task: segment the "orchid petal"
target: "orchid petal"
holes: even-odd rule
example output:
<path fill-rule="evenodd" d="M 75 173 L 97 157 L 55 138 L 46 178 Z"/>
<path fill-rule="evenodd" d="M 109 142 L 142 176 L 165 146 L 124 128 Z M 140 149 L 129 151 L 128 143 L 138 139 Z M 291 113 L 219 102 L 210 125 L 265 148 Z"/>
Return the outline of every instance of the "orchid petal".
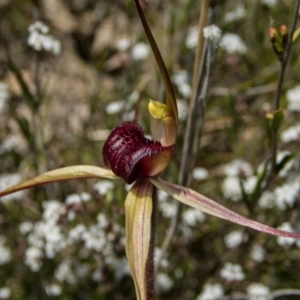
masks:
<path fill-rule="evenodd" d="M 9 194 L 25 189 L 47 183 L 74 179 L 91 178 L 97 178 L 102 177 L 111 179 L 115 179 L 119 178 L 110 170 L 98 167 L 86 165 L 80 165 L 74 166 L 66 167 L 50 171 L 45 173 L 26 181 L 22 182 L 7 189 L 1 192 L 0 193 L 0 197 Z"/>
<path fill-rule="evenodd" d="M 277 236 L 281 236 L 293 238 L 300 238 L 300 234 L 296 233 L 288 232 L 274 228 L 246 218 L 230 210 L 210 199 L 190 189 L 164 181 L 160 179 L 150 178 L 151 182 L 160 189 L 171 195 L 172 197 L 181 202 L 211 215 L 233 222 L 240 225 L 244 226 L 266 233 Z"/>
<path fill-rule="evenodd" d="M 151 100 L 150 101 L 148 106 L 151 117 L 151 133 L 154 140 L 160 142 L 162 146 L 167 147 L 175 143 L 176 137 L 176 128 L 175 121 L 170 110 L 167 105 L 157 101 Z"/>
<path fill-rule="evenodd" d="M 165 85 L 167 97 L 166 99 L 166 103 L 168 107 L 171 110 L 173 118 L 175 119 L 175 127 L 177 130 L 178 118 L 178 112 L 176 100 L 170 79 L 166 68 L 160 53 L 147 22 L 142 9 L 140 5 L 139 0 L 135 0 L 136 7 L 145 31 L 147 37 L 150 44 L 161 73 Z"/>
<path fill-rule="evenodd" d="M 132 275 L 134 280 L 137 298 L 139 300 L 147 300 L 147 289 L 146 264 L 148 256 L 150 242 L 151 228 L 152 200 L 153 185 L 147 180 L 138 180 L 131 189 L 128 194 L 125 201 L 126 231 L 126 252 Z"/>

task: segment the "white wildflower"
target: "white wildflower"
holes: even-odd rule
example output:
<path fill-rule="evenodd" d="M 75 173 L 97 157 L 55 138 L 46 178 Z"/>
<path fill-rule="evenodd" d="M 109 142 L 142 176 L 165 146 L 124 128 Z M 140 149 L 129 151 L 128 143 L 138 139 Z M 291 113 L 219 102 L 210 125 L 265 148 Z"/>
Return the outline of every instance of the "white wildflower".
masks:
<path fill-rule="evenodd" d="M 188 31 L 187 37 L 185 43 L 185 44 L 188 49 L 192 49 L 196 48 L 198 40 L 199 30 L 197 26 L 193 26 L 195 27 L 191 27 Z"/>
<path fill-rule="evenodd" d="M 34 49 L 34 50 L 39 51 L 44 50 L 48 52 L 51 52 L 56 55 L 60 53 L 61 51 L 61 43 L 51 35 L 49 33 L 49 27 L 42 22 L 38 21 L 33 24 L 29 26 L 28 30 L 29 32 L 29 36 L 27 40 L 28 45 Z"/>
<path fill-rule="evenodd" d="M 221 43 L 220 45 L 227 53 L 231 54 L 235 53 L 244 54 L 247 52 L 247 48 L 243 40 L 236 34 L 230 33 L 226 33 L 228 34 L 223 35 L 221 39 Z"/>
<path fill-rule="evenodd" d="M 203 212 L 200 211 L 193 208 L 188 208 L 182 213 L 182 217 L 183 221 L 186 225 L 191 226 L 191 227 L 197 225 L 197 223 L 201 223 L 205 220 L 205 216 Z"/>
<path fill-rule="evenodd" d="M 169 291 L 172 287 L 174 283 L 173 281 L 167 274 L 163 273 L 159 273 L 156 278 L 156 282 L 157 288 L 160 293 L 164 293 Z"/>
<path fill-rule="evenodd" d="M 56 200 L 51 200 L 49 201 L 44 201 L 42 204 L 42 205 L 44 209 L 43 215 L 43 219 L 47 222 L 54 224 L 54 223 L 58 222 L 59 218 L 66 213 L 66 208 L 64 204 Z"/>
<path fill-rule="evenodd" d="M 237 264 L 234 264 L 227 262 L 224 267 L 220 270 L 221 277 L 229 281 L 242 281 L 245 277 L 241 266 Z"/>
<path fill-rule="evenodd" d="M 296 241 L 296 239 L 294 238 L 284 237 L 281 236 L 277 237 L 277 242 L 279 245 L 287 248 L 293 245 Z M 289 222 L 285 222 L 280 226 L 277 228 L 279 229 L 290 232 L 294 232 L 294 230 Z"/>
<path fill-rule="evenodd" d="M 270 8 L 274 7 L 277 3 L 277 0 L 261 0 L 261 3 L 265 5 L 270 7 Z"/>
<path fill-rule="evenodd" d="M 130 45 L 130 40 L 127 38 L 121 38 L 123 39 L 118 40 L 116 46 L 117 50 L 120 51 L 124 51 L 128 50 L 128 49 Z"/>
<path fill-rule="evenodd" d="M 148 45 L 144 43 L 140 42 L 133 46 L 131 53 L 133 59 L 137 61 L 143 60 L 147 58 L 148 57 L 150 53 L 150 49 Z"/>
<path fill-rule="evenodd" d="M 4 287 L 0 288 L 0 299 L 8 299 L 10 297 L 11 293 L 11 289 L 8 287 Z"/>
<path fill-rule="evenodd" d="M 117 281 L 121 280 L 124 276 L 129 275 L 130 275 L 130 271 L 127 259 L 124 257 L 120 258 L 114 258 L 109 264 L 112 268 L 114 272 L 115 277 L 117 280 Z"/>
<path fill-rule="evenodd" d="M 15 174 L 4 175 L 0 176 L 0 190 L 3 190 L 16 184 L 21 182 L 22 180 L 22 178 L 20 174 L 15 173 Z M 13 200 L 19 200 L 23 199 L 26 194 L 26 192 L 24 191 L 18 191 L 18 192 L 2 197 L 0 197 L 0 201 L 3 203 L 7 203 Z"/>
<path fill-rule="evenodd" d="M 287 99 L 288 103 L 288 110 L 295 111 L 300 111 L 300 85 L 299 85 L 292 89 L 289 89 L 286 94 Z"/>
<path fill-rule="evenodd" d="M 156 247 L 155 249 L 154 256 L 154 261 L 156 262 L 160 259 L 162 254 L 162 250 L 161 249 Z M 160 267 L 164 268 L 168 268 L 170 264 L 166 257 L 162 258 L 160 263 Z"/>
<path fill-rule="evenodd" d="M 292 126 L 290 127 L 281 133 L 281 138 L 282 142 L 287 143 L 298 140 L 300 136 L 300 124 L 296 124 L 298 125 Z"/>
<path fill-rule="evenodd" d="M 125 101 L 123 100 L 119 100 L 121 101 L 116 101 L 111 103 L 107 105 L 106 109 L 106 113 L 110 115 L 117 114 L 121 112 L 124 108 L 125 104 Z"/>
<path fill-rule="evenodd" d="M 48 284 L 50 285 L 46 285 L 45 288 L 46 293 L 48 296 L 52 296 L 56 297 L 61 295 L 62 291 L 62 289 L 60 285 L 56 284 Z"/>
<path fill-rule="evenodd" d="M 4 245 L 6 241 L 6 237 L 2 235 L 0 237 L 0 265 L 3 265 L 11 261 L 11 252 L 9 248 Z"/>
<path fill-rule="evenodd" d="M 221 31 L 219 27 L 215 25 L 211 25 L 206 27 L 203 29 L 203 34 L 205 38 L 212 41 L 213 42 L 218 44 L 220 40 L 222 31 Z"/>
<path fill-rule="evenodd" d="M 260 208 L 265 209 L 273 208 L 274 206 L 274 193 L 273 193 L 269 191 L 264 191 L 260 197 L 258 202 L 258 206 L 259 204 Z"/>
<path fill-rule="evenodd" d="M 201 181 L 202 180 L 207 179 L 208 175 L 208 173 L 207 169 L 201 167 L 198 167 L 194 168 L 192 175 L 193 177 L 193 179 Z"/>
<path fill-rule="evenodd" d="M 108 220 L 105 214 L 101 213 L 99 213 L 97 217 L 98 224 L 97 225 L 98 227 L 102 229 L 107 227 L 109 224 Z"/>
<path fill-rule="evenodd" d="M 209 283 L 206 283 L 203 288 L 203 290 L 196 300 L 214 300 L 220 298 L 224 295 L 224 291 L 222 285 L 217 283 L 213 284 Z"/>
<path fill-rule="evenodd" d="M 27 248 L 25 254 L 25 264 L 28 265 L 31 270 L 35 272 L 39 271 L 42 265 L 43 252 L 40 248 L 32 246 L 32 247 Z"/>
<path fill-rule="evenodd" d="M 232 161 L 225 166 L 223 171 L 226 176 L 232 176 L 241 177 L 239 176 L 246 177 L 251 176 L 253 173 L 253 169 L 251 165 L 247 162 L 243 160 L 239 159 L 236 159 Z"/>
<path fill-rule="evenodd" d="M 247 288 L 247 293 L 249 297 L 249 300 L 270 300 L 273 298 L 270 296 L 270 292 L 269 288 L 264 285 L 260 283 L 251 283 Z"/>
<path fill-rule="evenodd" d="M 225 243 L 227 248 L 229 248 L 229 249 L 238 247 L 245 239 L 245 234 L 241 231 L 233 231 L 229 233 L 224 237 Z"/>
<path fill-rule="evenodd" d="M 177 207 L 175 201 L 163 201 L 160 205 L 159 207 L 161 211 L 163 216 L 167 218 L 173 218 L 171 217 L 175 216 Z"/>
<path fill-rule="evenodd" d="M 264 261 L 266 252 L 263 247 L 258 244 L 255 244 L 251 249 L 250 254 L 250 258 L 255 261 L 257 262 L 261 262 Z"/>
<path fill-rule="evenodd" d="M 28 221 L 24 222 L 22 222 L 19 227 L 19 229 L 21 233 L 21 234 L 25 235 L 29 233 L 33 230 L 33 226 L 34 227 L 32 223 Z"/>
<path fill-rule="evenodd" d="M 298 196 L 299 192 L 299 187 L 296 185 L 292 183 L 287 183 L 283 185 L 276 188 L 274 192 L 274 201 L 276 206 L 281 210 L 285 210 L 288 208 L 293 206 L 297 196 Z"/>
<path fill-rule="evenodd" d="M 176 72 L 175 72 L 173 76 L 172 75 L 172 80 L 176 86 L 178 90 L 183 97 L 188 98 L 191 96 L 191 87 L 189 83 L 189 79 L 187 71 L 183 70 L 181 70 Z"/>
<path fill-rule="evenodd" d="M 187 118 L 188 112 L 188 104 L 186 100 L 183 100 L 177 99 L 178 115 L 179 120 L 185 120 Z"/>
<path fill-rule="evenodd" d="M 86 226 L 82 224 L 79 224 L 77 225 L 69 231 L 68 237 L 68 241 L 70 244 L 77 241 L 81 241 L 83 233 L 87 230 Z"/>
<path fill-rule="evenodd" d="M 72 270 L 70 261 L 66 260 L 60 264 L 56 270 L 54 275 L 57 280 L 61 282 L 65 282 L 70 284 L 74 284 L 76 281 L 76 279 Z"/>
<path fill-rule="evenodd" d="M 225 16 L 225 21 L 229 23 L 230 22 L 234 22 L 239 20 L 245 17 L 246 16 L 246 12 L 245 8 L 243 4 L 238 4 L 233 11 L 228 12 Z"/>
<path fill-rule="evenodd" d="M 98 194 L 102 196 L 106 195 L 108 191 L 113 189 L 115 184 L 110 181 L 106 180 L 99 180 L 93 187 L 94 189 L 97 193 Z"/>
<path fill-rule="evenodd" d="M 222 187 L 222 191 L 223 193 L 225 198 L 230 199 L 235 202 L 240 201 L 242 196 L 242 192 L 240 183 L 240 179 L 237 177 L 231 176 L 233 177 L 227 177 L 223 182 Z"/>

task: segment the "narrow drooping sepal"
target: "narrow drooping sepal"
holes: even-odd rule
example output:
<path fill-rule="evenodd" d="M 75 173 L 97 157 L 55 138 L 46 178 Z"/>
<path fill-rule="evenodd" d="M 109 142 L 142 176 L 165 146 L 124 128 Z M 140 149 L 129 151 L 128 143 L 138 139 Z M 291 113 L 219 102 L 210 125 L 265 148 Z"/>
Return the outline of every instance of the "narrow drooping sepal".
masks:
<path fill-rule="evenodd" d="M 300 234 L 298 233 L 289 232 L 277 229 L 255 221 L 246 218 L 230 210 L 210 199 L 190 189 L 158 179 L 152 178 L 151 182 L 160 189 L 164 191 L 179 201 L 185 204 L 200 210 L 211 215 L 227 220 L 240 225 L 254 229 L 261 232 L 267 233 L 272 235 L 279 236 L 294 238 L 300 238 Z"/>
<path fill-rule="evenodd" d="M 138 180 L 131 189 L 128 194 L 125 201 L 126 231 L 126 253 L 131 272 L 134 280 L 137 298 L 139 300 L 147 300 L 147 283 L 146 264 L 148 256 L 150 243 L 151 227 L 152 201 L 153 185 L 147 180 Z"/>
<path fill-rule="evenodd" d="M 66 167 L 47 172 L 31 179 L 20 183 L 13 186 L 5 190 L 0 192 L 0 197 L 28 188 L 48 183 L 75 179 L 94 178 L 102 178 L 117 179 L 118 177 L 110 170 L 98 167 L 86 165 L 80 165 L 74 166 Z"/>
<path fill-rule="evenodd" d="M 122 177 L 128 185 L 133 182 L 138 178 L 145 178 L 158 175 L 164 170 L 171 158 L 175 150 L 175 146 L 163 147 L 160 142 L 155 142 L 145 137 L 142 128 L 135 122 L 125 122 L 114 129 L 109 136 L 104 145 L 103 150 L 103 156 L 104 164 L 112 170 L 116 175 Z"/>

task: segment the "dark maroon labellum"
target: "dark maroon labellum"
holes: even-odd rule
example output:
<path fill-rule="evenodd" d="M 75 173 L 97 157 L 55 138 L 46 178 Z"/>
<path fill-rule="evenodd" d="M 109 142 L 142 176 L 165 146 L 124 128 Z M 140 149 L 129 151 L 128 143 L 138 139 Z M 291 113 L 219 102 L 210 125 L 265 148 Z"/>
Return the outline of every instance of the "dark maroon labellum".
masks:
<path fill-rule="evenodd" d="M 104 145 L 103 150 L 103 156 L 104 164 L 108 167 L 118 176 L 122 177 L 126 183 L 130 184 L 139 178 L 145 178 L 152 174 L 155 167 L 153 164 L 155 157 L 165 152 L 169 156 L 171 157 L 175 149 L 174 145 L 167 147 L 163 147 L 160 142 L 155 142 L 145 137 L 142 128 L 135 122 L 125 122 L 114 129 L 109 136 Z"/>

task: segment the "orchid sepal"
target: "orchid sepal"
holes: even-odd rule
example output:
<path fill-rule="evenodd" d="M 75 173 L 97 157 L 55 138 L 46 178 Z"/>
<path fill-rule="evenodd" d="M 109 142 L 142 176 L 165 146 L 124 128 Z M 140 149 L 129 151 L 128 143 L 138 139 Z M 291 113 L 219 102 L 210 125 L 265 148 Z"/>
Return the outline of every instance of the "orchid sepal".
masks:
<path fill-rule="evenodd" d="M 147 282 L 146 265 L 148 257 L 150 243 L 151 229 L 152 201 L 153 185 L 147 180 L 137 180 L 136 182 L 130 190 L 126 198 L 125 203 L 126 233 L 126 253 L 132 276 L 134 281 L 137 298 L 139 300 L 147 300 Z"/>
<path fill-rule="evenodd" d="M 157 63 L 160 70 L 161 75 L 163 79 L 166 91 L 166 105 L 171 112 L 172 116 L 174 119 L 174 131 L 177 132 L 178 120 L 178 111 L 177 104 L 173 88 L 165 65 L 162 58 L 159 50 L 154 39 L 143 12 L 143 10 L 140 5 L 139 0 L 135 0 L 136 7 L 146 34 L 146 35 L 151 47 Z"/>
<path fill-rule="evenodd" d="M 280 236 L 292 238 L 300 238 L 300 233 L 289 232 L 274 228 L 258 222 L 251 220 L 236 213 L 228 209 L 203 195 L 192 190 L 178 185 L 167 182 L 159 178 L 151 178 L 150 181 L 157 187 L 170 195 L 177 200 L 191 207 L 193 207 L 203 212 L 232 222 L 240 225 L 254 229 L 258 231 L 277 236 Z"/>
<path fill-rule="evenodd" d="M 79 165 L 77 166 L 73 166 L 65 167 L 47 172 L 28 180 L 15 185 L 5 190 L 0 192 L 0 197 L 22 190 L 36 186 L 42 185 L 43 184 L 55 182 L 75 179 L 94 178 L 118 179 L 119 177 L 115 175 L 112 171 L 104 168 L 94 166 L 86 165 Z"/>

